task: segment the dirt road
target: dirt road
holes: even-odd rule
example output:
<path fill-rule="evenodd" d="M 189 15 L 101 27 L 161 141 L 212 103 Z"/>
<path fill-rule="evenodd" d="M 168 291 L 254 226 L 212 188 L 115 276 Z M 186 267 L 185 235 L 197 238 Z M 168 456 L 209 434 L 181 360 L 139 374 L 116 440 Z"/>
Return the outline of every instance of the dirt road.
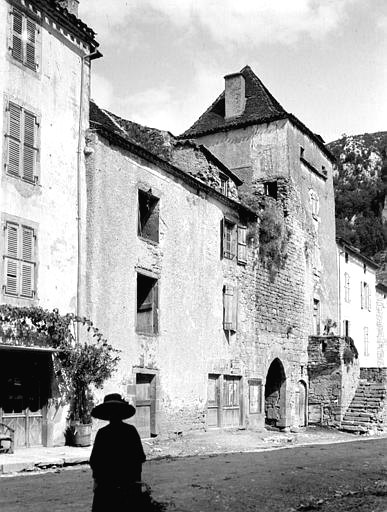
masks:
<path fill-rule="evenodd" d="M 299 511 L 344 512 L 387 512 L 387 439 L 329 445 L 321 445 L 261 452 L 156 460 L 148 462 L 144 465 L 143 479 L 152 485 L 154 499 L 168 503 L 168 511 L 188 512 L 253 512 Z M 70 511 L 85 512 L 90 510 L 91 496 L 91 475 L 87 467 L 59 472 L 0 479 L 0 512 L 55 512 Z"/>

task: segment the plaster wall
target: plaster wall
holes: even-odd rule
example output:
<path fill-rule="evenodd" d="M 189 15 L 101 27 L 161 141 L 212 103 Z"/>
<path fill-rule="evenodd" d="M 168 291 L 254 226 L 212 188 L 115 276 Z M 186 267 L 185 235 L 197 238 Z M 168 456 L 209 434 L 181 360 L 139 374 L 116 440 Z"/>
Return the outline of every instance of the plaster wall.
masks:
<path fill-rule="evenodd" d="M 387 367 L 387 294 L 383 291 L 376 288 L 376 317 L 377 339 L 377 367 Z"/>
<path fill-rule="evenodd" d="M 340 277 L 340 302 L 341 310 L 340 317 L 341 321 L 340 324 L 341 334 L 344 335 L 344 321 L 349 320 L 349 334 L 354 341 L 359 354 L 360 367 L 375 367 L 379 366 L 381 362 L 378 356 L 377 307 L 375 284 L 376 285 L 375 269 L 364 263 L 362 259 L 356 256 L 351 253 L 347 252 L 347 263 L 345 256 L 346 252 L 339 244 L 337 249 L 338 253 Z M 369 286 L 371 297 L 371 306 L 370 310 L 366 307 L 361 307 L 361 283 L 366 282 Z M 345 301 L 345 274 L 349 275 L 350 282 L 349 293 L 349 300 Z M 368 328 L 368 350 L 365 343 L 364 328 Z"/>
<path fill-rule="evenodd" d="M 81 72 L 81 55 L 86 53 L 86 47 L 72 42 L 47 17 L 40 18 L 37 50 L 39 66 L 37 72 L 28 69 L 14 60 L 8 50 L 9 4 L 4 0 L 0 2 L 0 94 L 3 115 L 0 116 L 0 133 L 6 133 L 6 118 L 5 109 L 7 100 L 12 100 L 16 103 L 29 109 L 39 116 L 38 184 L 33 185 L 11 177 L 2 170 L 1 181 L 1 212 L 37 224 L 37 296 L 34 302 L 46 308 L 59 308 L 61 312 L 75 311 L 77 278 L 77 154 L 79 129 Z M 89 68 L 87 64 L 84 69 L 83 113 L 81 122 L 82 132 L 88 125 L 89 85 Z M 2 295 L 1 301 L 23 306 L 30 304 L 31 300 L 16 299 Z M 6 156 L 5 137 L 1 137 L 1 155 L 4 164 Z M 81 178 L 81 196 L 85 204 L 85 182 Z M 83 161 L 81 167 L 81 176 L 85 176 Z"/>

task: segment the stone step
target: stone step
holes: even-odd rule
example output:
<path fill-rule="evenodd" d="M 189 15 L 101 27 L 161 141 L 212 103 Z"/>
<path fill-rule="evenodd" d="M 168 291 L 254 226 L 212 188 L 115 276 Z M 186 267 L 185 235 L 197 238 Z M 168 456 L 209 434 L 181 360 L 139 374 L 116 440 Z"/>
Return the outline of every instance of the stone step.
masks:
<path fill-rule="evenodd" d="M 375 415 L 367 412 L 348 411 L 346 411 L 345 416 L 345 417 L 356 418 L 366 418 L 371 419 L 375 418 Z"/>
<path fill-rule="evenodd" d="M 355 432 L 364 433 L 368 432 L 369 429 L 361 426 L 349 425 L 343 425 L 341 426 L 341 430 L 342 430 L 350 432 Z"/>
<path fill-rule="evenodd" d="M 376 424 L 374 422 L 358 421 L 349 421 L 344 418 L 341 423 L 342 426 L 354 426 L 368 428 Z"/>

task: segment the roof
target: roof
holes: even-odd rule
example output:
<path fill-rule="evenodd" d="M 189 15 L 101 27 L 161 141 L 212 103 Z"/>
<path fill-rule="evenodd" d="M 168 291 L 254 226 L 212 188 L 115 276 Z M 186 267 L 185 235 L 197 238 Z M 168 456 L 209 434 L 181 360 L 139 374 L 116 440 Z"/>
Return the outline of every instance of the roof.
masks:
<path fill-rule="evenodd" d="M 76 16 L 63 7 L 55 0 L 33 0 L 34 5 L 46 13 L 59 22 L 73 34 L 82 40 L 91 44 L 96 49 L 99 45 L 95 39 L 95 32 Z"/>
<path fill-rule="evenodd" d="M 380 282 L 381 283 L 377 283 L 376 288 L 376 289 L 382 293 L 387 294 L 387 287 L 384 283 Z"/>
<path fill-rule="evenodd" d="M 130 121 L 124 120 L 105 110 L 99 108 L 94 101 L 90 101 L 90 127 L 106 139 L 111 143 L 121 147 L 146 160 L 156 165 L 167 172 L 183 180 L 196 189 L 200 189 L 215 197 L 221 202 L 246 215 L 253 217 L 257 216 L 251 209 L 228 197 L 181 169 L 172 164 L 169 160 L 172 154 L 174 138 L 172 134 L 152 128 L 146 127 Z M 232 175 L 234 174 L 220 162 L 216 158 L 210 151 L 205 148 L 218 164 L 222 170 L 227 171 Z M 184 141 L 194 144 L 195 148 L 202 150 L 203 146 L 193 141 Z M 166 139 L 171 149 L 171 154 L 163 147 Z M 182 141 L 176 141 L 176 145 L 181 145 Z M 127 131 L 122 127 L 126 125 Z M 147 133 L 150 137 L 149 141 L 147 138 Z M 152 144 L 152 140 L 155 141 L 155 145 Z"/>
<path fill-rule="evenodd" d="M 287 119 L 305 134 L 309 136 L 331 161 L 334 161 L 334 157 L 326 147 L 321 136 L 314 133 L 292 114 L 287 112 L 282 106 L 274 97 L 252 70 L 249 66 L 245 66 L 240 72 L 245 80 L 245 92 L 246 102 L 244 111 L 240 116 L 227 119 L 225 117 L 225 92 L 223 91 L 214 102 L 199 118 L 193 125 L 180 136 L 182 138 L 203 136 L 204 135 L 221 131 L 227 131 L 252 125 L 267 123 L 282 119 Z"/>
<path fill-rule="evenodd" d="M 339 245 L 348 252 L 349 252 L 354 256 L 368 265 L 374 268 L 374 269 L 378 269 L 379 265 L 373 260 L 361 253 L 359 249 L 343 238 L 341 237 L 337 237 L 336 240 L 337 244 Z"/>
<path fill-rule="evenodd" d="M 162 158 L 168 161 L 172 161 L 172 152 L 180 147 L 187 145 L 202 152 L 208 160 L 209 160 L 225 174 L 234 181 L 237 186 L 240 186 L 243 182 L 205 146 L 191 139 L 180 140 L 173 136 L 170 132 L 148 127 L 122 118 L 104 109 L 99 108 L 92 100 L 90 103 L 90 120 L 93 125 L 99 125 L 103 126 L 109 130 L 116 131 L 124 135 L 127 139 Z"/>

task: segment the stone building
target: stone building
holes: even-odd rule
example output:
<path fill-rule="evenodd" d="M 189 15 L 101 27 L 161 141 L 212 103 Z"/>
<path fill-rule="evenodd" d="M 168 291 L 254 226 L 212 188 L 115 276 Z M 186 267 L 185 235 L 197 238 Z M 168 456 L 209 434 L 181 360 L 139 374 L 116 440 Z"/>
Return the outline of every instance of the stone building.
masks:
<path fill-rule="evenodd" d="M 85 214 L 85 174 L 83 156 L 84 134 L 89 118 L 89 96 L 90 60 L 98 55 L 94 32 L 76 18 L 77 1 L 73 0 L 57 2 L 53 0 L 0 0 L 0 40 L 2 50 L 0 60 L 0 88 L 3 114 L 0 118 L 2 167 L 0 193 L 2 234 L 0 241 L 2 264 L 1 302 L 17 306 L 39 305 L 48 309 L 58 308 L 64 313 L 77 311 L 81 280 L 79 270 L 83 252 L 81 222 Z M 61 442 L 65 425 L 65 416 L 62 411 L 53 411 L 48 406 L 51 395 L 51 353 L 49 347 L 13 347 L 0 343 L 0 422 L 5 422 L 15 429 L 15 446 L 46 445 Z"/>
<path fill-rule="evenodd" d="M 260 264 L 256 265 L 254 278 L 256 300 L 250 305 L 256 322 L 254 330 L 246 335 L 253 337 L 257 359 L 257 372 L 265 387 L 266 419 L 280 426 L 304 424 L 307 387 L 308 337 L 312 334 L 322 334 L 327 325 L 337 320 L 338 312 L 334 204 L 332 173 L 333 159 L 320 137 L 312 132 L 292 114 L 287 113 L 247 65 L 242 71 L 225 77 L 225 90 L 196 122 L 180 137 L 193 139 L 205 145 L 244 182 L 242 189 L 245 200 L 250 202 L 256 194 L 264 193 L 275 203 L 289 235 L 286 246 L 287 257 L 273 281 L 267 268 Z"/>

